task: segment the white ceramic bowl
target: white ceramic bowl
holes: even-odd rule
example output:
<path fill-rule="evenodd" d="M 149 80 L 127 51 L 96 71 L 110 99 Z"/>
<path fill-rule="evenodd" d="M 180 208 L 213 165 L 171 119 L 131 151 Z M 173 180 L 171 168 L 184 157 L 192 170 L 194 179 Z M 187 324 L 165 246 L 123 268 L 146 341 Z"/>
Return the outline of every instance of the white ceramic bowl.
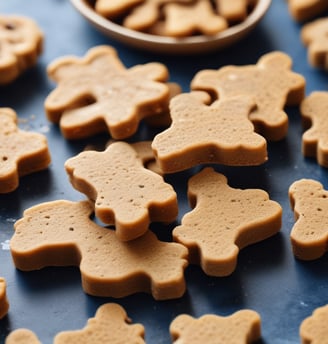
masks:
<path fill-rule="evenodd" d="M 164 53 L 183 54 L 190 54 L 208 52 L 214 50 L 218 50 L 228 46 L 236 42 L 245 36 L 253 29 L 266 13 L 270 6 L 272 0 L 259 0 L 254 9 L 244 21 L 239 24 L 230 27 L 222 32 L 212 36 L 200 35 L 183 38 L 176 38 L 153 35 L 136 31 L 126 28 L 107 19 L 95 12 L 89 0 L 70 0 L 73 5 L 89 22 L 106 35 L 125 44 L 149 51 Z"/>

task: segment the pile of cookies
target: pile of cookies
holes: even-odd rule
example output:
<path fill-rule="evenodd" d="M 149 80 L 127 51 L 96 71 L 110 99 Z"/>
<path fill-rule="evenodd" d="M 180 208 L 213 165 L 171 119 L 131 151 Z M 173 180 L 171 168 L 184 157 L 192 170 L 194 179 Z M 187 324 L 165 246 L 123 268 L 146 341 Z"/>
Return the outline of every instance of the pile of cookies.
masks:
<path fill-rule="evenodd" d="M 187 290 L 184 273 L 188 264 L 198 264 L 206 275 L 218 277 L 231 275 L 236 269 L 239 251 L 245 247 L 271 237 L 281 230 L 282 208 L 264 189 L 236 189 L 229 186 L 227 178 L 215 170 L 216 164 L 240 167 L 262 165 L 269 159 L 267 147 L 270 142 L 282 140 L 288 133 L 288 118 L 284 106 L 299 106 L 307 129 L 303 136 L 303 154 L 317 159 L 320 165 L 328 167 L 325 129 L 328 124 L 322 110 L 328 100 L 327 93 L 317 92 L 305 98 L 306 81 L 303 76 L 292 71 L 292 60 L 285 53 L 276 51 L 263 55 L 255 65 L 221 67 L 217 70 L 200 70 L 190 80 L 190 91 L 183 93 L 180 86 L 169 82 L 169 71 L 165 65 L 155 62 L 125 68 L 113 46 L 96 46 L 87 51 L 84 57 L 60 57 L 48 66 L 48 76 L 57 84 L 44 101 L 45 112 L 49 121 L 59 126 L 64 140 L 85 139 L 106 132 L 110 139 L 104 150 L 91 147 L 67 160 L 64 167 L 72 187 L 86 196 L 84 201 L 57 200 L 41 203 L 25 210 L 22 218 L 15 222 L 10 248 L 15 267 L 26 272 L 49 266 L 76 266 L 80 269 L 83 290 L 90 295 L 119 298 L 141 292 L 150 293 L 156 301 L 180 298 Z M 48 167 L 51 159 L 45 136 L 20 130 L 17 126 L 17 116 L 13 109 L 1 108 L 0 113 L 0 192 L 10 193 L 19 187 L 19 177 Z M 296 221 L 291 233 L 291 246 L 296 257 L 303 260 L 313 260 L 323 255 L 327 248 L 324 228 L 328 193 L 319 182 L 303 179 L 290 185 L 289 196 Z M 253 342 L 261 338 L 261 317 L 255 311 L 245 309 L 226 317 L 208 314 L 196 319 L 183 313 L 171 322 L 170 331 L 173 342 L 203 343 L 222 342 Z M 116 303 L 103 304 L 83 330 L 58 333 L 54 343 L 75 341 L 144 343 L 145 328 L 140 324 L 131 324 L 124 309 Z M 0 58 L 1 81 L 6 85 L 35 62 L 41 50 L 42 38 L 35 30 L 33 50 L 16 50 L 16 43 L 25 37 L 19 33 L 25 25 L 24 19 L 2 17 L 2 30 L 15 37 L 14 41 L 5 39 L 12 63 Z M 164 176 L 194 168 L 201 167 L 188 181 L 188 198 L 192 209 L 186 213 L 172 231 L 172 242 L 160 241 L 150 229 L 151 223 L 175 224 L 179 210 L 177 193 Z M 319 336 L 320 322 L 328 307 L 322 307 L 300 325 L 300 333 L 304 344 Z M 162 129 L 151 141 L 131 143 L 142 121 Z M 39 343 L 37 336 L 29 330 L 17 329 L 7 337 L 6 344 L 21 342 Z M 8 310 L 5 281 L 0 279 L 0 316 L 4 317 Z M 132 13 L 147 8 L 151 2 L 135 0 Z M 198 6 L 198 2 L 184 0 L 178 6 Z M 164 0 L 155 2 L 157 10 L 163 7 Z M 170 8 L 178 5 L 174 2 L 167 1 Z M 32 22 L 28 18 L 25 26 L 30 27 Z M 97 4 L 100 8 L 104 4 L 98 0 Z"/>

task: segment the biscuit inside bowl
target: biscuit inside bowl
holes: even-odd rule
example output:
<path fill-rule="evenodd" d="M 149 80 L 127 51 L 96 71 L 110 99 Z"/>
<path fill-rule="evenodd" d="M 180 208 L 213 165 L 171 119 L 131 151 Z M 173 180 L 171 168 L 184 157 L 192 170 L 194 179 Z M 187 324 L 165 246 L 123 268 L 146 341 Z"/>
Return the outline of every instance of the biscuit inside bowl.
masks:
<path fill-rule="evenodd" d="M 237 42 L 247 35 L 256 26 L 266 13 L 270 6 L 272 0 L 256 0 L 253 9 L 245 19 L 239 23 L 231 26 L 224 30 L 214 35 L 197 35 L 180 38 L 156 35 L 130 29 L 123 26 L 102 16 L 96 12 L 94 8 L 95 4 L 95 0 L 71 0 L 72 4 L 80 14 L 102 33 L 111 38 L 128 45 L 140 49 L 159 53 L 178 54 L 196 54 L 209 52 L 209 51 L 222 49 Z"/>

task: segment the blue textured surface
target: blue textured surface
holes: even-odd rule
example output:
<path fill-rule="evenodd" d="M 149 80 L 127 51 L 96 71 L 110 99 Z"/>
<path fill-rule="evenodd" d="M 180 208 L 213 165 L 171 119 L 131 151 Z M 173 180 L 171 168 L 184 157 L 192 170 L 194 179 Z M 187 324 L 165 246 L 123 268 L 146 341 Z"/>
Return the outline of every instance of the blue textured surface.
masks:
<path fill-rule="evenodd" d="M 328 74 L 314 69 L 307 64 L 307 52 L 300 41 L 299 34 L 301 26 L 292 20 L 287 10 L 287 2 L 283 0 L 273 0 L 271 8 L 258 27 L 240 43 L 226 50 L 193 57 L 159 55 L 132 49 L 111 40 L 98 32 L 78 14 L 68 0 L 0 0 L 0 12 L 27 15 L 35 19 L 45 33 L 45 48 L 37 66 L 26 73 L 12 85 L 0 89 L 0 106 L 12 107 L 23 120 L 20 127 L 40 132 L 46 132 L 53 160 L 49 170 L 22 178 L 18 190 L 10 194 L 0 196 L 0 275 L 7 279 L 10 312 L 0 323 L 0 343 L 14 329 L 24 327 L 33 330 L 44 344 L 52 343 L 53 337 L 60 331 L 84 328 L 88 318 L 93 316 L 98 306 L 106 302 L 117 302 L 125 307 L 132 320 L 145 326 L 147 344 L 170 343 L 169 325 L 175 316 L 181 313 L 188 313 L 197 317 L 207 313 L 226 315 L 243 308 L 255 309 L 262 317 L 262 343 L 271 344 L 299 343 L 299 325 L 315 308 L 328 303 L 328 255 L 316 261 L 304 263 L 294 259 L 289 240 L 289 234 L 294 222 L 288 199 L 288 189 L 291 183 L 300 178 L 313 178 L 320 181 L 328 188 L 328 171 L 318 166 L 314 160 L 304 159 L 301 153 L 301 142 L 302 128 L 298 109 L 287 109 L 290 120 L 288 136 L 280 142 L 269 143 L 269 160 L 264 166 L 245 168 L 229 168 L 218 166 L 217 170 L 226 174 L 231 186 L 245 188 L 261 188 L 269 192 L 271 199 L 278 201 L 283 207 L 283 227 L 278 235 L 241 251 L 236 271 L 227 278 L 213 278 L 205 276 L 198 267 L 188 267 L 186 274 L 188 291 L 181 299 L 162 302 L 154 301 L 151 296 L 140 294 L 121 299 L 99 298 L 88 296 L 82 291 L 78 268 L 47 268 L 40 271 L 25 273 L 16 270 L 5 242 L 13 235 L 13 224 L 27 207 L 43 202 L 58 199 L 78 200 L 83 197 L 71 187 L 63 167 L 65 160 L 84 148 L 86 142 L 69 142 L 62 138 L 57 127 L 49 123 L 45 117 L 43 105 L 44 99 L 55 86 L 47 79 L 46 66 L 55 58 L 65 55 L 83 56 L 90 47 L 100 44 L 110 44 L 117 48 L 120 58 L 127 67 L 152 61 L 163 62 L 168 66 L 172 81 L 179 82 L 185 91 L 189 91 L 189 83 L 196 72 L 205 68 L 216 69 L 227 64 L 255 64 L 262 54 L 278 49 L 289 54 L 293 60 L 293 70 L 305 76 L 307 83 L 306 93 L 316 90 L 327 90 Z M 187 173 L 180 173 L 169 178 L 179 193 L 180 209 L 180 218 L 189 209 L 186 199 L 186 187 Z M 154 134 L 143 128 L 138 134 L 141 138 L 150 137 Z M 162 229 L 155 229 L 156 233 L 165 237 Z"/>

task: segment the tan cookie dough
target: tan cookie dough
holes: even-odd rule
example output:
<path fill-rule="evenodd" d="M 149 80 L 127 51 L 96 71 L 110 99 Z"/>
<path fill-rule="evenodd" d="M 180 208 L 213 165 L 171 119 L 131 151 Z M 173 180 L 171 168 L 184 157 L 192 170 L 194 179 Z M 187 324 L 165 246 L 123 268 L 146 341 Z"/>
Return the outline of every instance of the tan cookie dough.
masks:
<path fill-rule="evenodd" d="M 298 21 L 305 21 L 313 18 L 321 14 L 323 14 L 324 11 L 328 9 L 328 4 L 327 0 L 288 0 L 288 4 L 289 10 L 293 18 Z"/>

